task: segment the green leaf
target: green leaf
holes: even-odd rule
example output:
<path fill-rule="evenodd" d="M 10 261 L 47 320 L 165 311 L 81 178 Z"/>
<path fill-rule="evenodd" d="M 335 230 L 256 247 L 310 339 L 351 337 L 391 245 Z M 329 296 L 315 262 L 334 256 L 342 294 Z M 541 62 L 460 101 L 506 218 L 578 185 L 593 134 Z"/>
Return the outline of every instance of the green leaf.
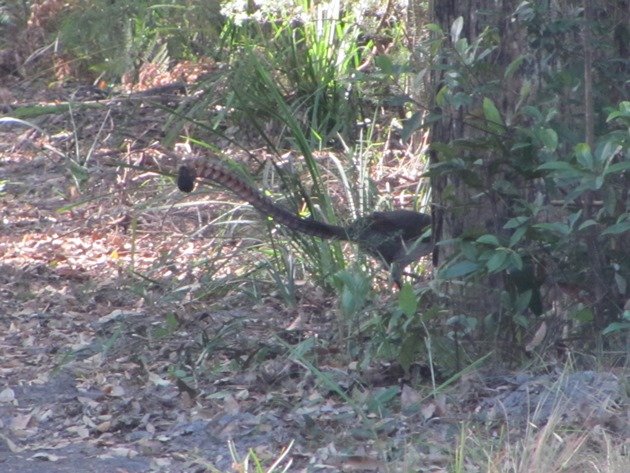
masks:
<path fill-rule="evenodd" d="M 540 130 L 535 134 L 538 138 L 543 144 L 545 148 L 550 151 L 556 151 L 558 144 L 558 136 L 555 130 L 549 128 L 545 128 Z"/>
<path fill-rule="evenodd" d="M 426 25 L 425 24 L 425 28 L 431 32 L 436 33 L 442 34 L 443 32 L 440 26 L 434 23 L 430 23 Z"/>
<path fill-rule="evenodd" d="M 392 74 L 394 69 L 394 65 L 392 60 L 390 56 L 386 54 L 375 56 L 374 61 L 375 66 L 379 68 L 382 73 L 388 76 Z"/>
<path fill-rule="evenodd" d="M 616 211 L 617 205 L 617 195 L 613 186 L 608 186 L 602 190 L 603 194 L 603 210 L 610 215 L 614 215 Z"/>
<path fill-rule="evenodd" d="M 579 231 L 597 224 L 597 222 L 596 221 L 592 219 L 588 219 L 580 224 L 578 228 Z"/>
<path fill-rule="evenodd" d="M 604 329 L 602 333 L 606 335 L 613 333 L 626 331 L 630 330 L 630 323 L 624 322 L 614 322 L 610 324 Z"/>
<path fill-rule="evenodd" d="M 473 273 L 479 269 L 479 265 L 471 261 L 465 260 L 451 265 L 444 268 L 439 271 L 439 277 L 443 279 L 452 279 L 457 278 Z"/>
<path fill-rule="evenodd" d="M 569 163 L 562 161 L 549 161 L 537 167 L 537 170 L 548 170 L 568 172 L 577 175 L 581 175 L 581 172 Z"/>
<path fill-rule="evenodd" d="M 597 145 L 593 153 L 594 161 L 605 167 L 607 167 L 614 158 L 619 152 L 623 148 L 612 139 L 604 140 Z"/>
<path fill-rule="evenodd" d="M 609 114 L 606 121 L 609 122 L 614 119 L 620 117 L 630 117 L 630 102 L 628 101 L 624 101 L 619 104 L 619 109 L 614 111 L 613 112 Z"/>
<path fill-rule="evenodd" d="M 478 246 L 469 241 L 462 242 L 460 247 L 461 251 L 465 258 L 470 261 L 474 261 L 478 259 L 479 254 L 479 250 Z"/>
<path fill-rule="evenodd" d="M 505 269 L 508 253 L 503 250 L 499 250 L 494 252 L 493 256 L 487 261 L 486 266 L 489 272 L 493 273 Z"/>
<path fill-rule="evenodd" d="M 337 272 L 333 277 L 333 282 L 337 288 L 341 291 L 339 302 L 342 313 L 346 316 L 351 316 L 355 314 L 365 305 L 369 291 L 369 281 L 367 277 L 357 272 L 346 270 Z"/>
<path fill-rule="evenodd" d="M 459 39 L 461 32 L 463 28 L 464 21 L 462 15 L 454 20 L 453 25 L 452 23 L 450 34 L 451 32 L 451 39 L 452 43 L 456 43 Z"/>
<path fill-rule="evenodd" d="M 615 282 L 617 286 L 618 293 L 622 294 L 626 294 L 627 290 L 627 281 L 619 272 L 615 272 L 614 277 Z"/>
<path fill-rule="evenodd" d="M 492 100 L 484 96 L 483 103 L 483 110 L 485 118 L 493 125 L 497 128 L 496 125 L 501 125 L 502 128 L 504 123 L 502 119 L 499 111 Z"/>
<path fill-rule="evenodd" d="M 571 314 L 571 318 L 578 321 L 582 323 L 589 323 L 593 321 L 594 319 L 594 315 L 591 309 L 587 307 L 585 307 Z"/>
<path fill-rule="evenodd" d="M 399 307 L 402 311 L 407 317 L 411 317 L 416 314 L 418 306 L 418 301 L 412 287 L 409 283 L 405 283 L 401 289 L 399 293 L 398 300 Z"/>
<path fill-rule="evenodd" d="M 502 227 L 505 229 L 510 229 L 519 227 L 525 223 L 529 220 L 529 218 L 524 216 L 520 216 L 512 218 Z"/>
<path fill-rule="evenodd" d="M 547 230 L 564 235 L 568 235 L 570 232 L 570 228 L 568 225 L 558 222 L 552 222 L 548 223 L 542 223 L 534 225 L 534 229 L 535 228 Z"/>
<path fill-rule="evenodd" d="M 510 252 L 508 257 L 507 266 L 511 268 L 515 268 L 519 271 L 523 269 L 523 260 L 521 256 L 517 253 L 513 252 Z"/>
<path fill-rule="evenodd" d="M 458 92 L 452 97 L 451 104 L 454 108 L 458 109 L 463 107 L 468 106 L 472 103 L 472 98 L 469 94 Z"/>
<path fill-rule="evenodd" d="M 613 235 L 622 234 L 626 232 L 630 231 L 630 220 L 614 224 L 609 227 L 602 232 L 601 235 Z"/>
<path fill-rule="evenodd" d="M 485 234 L 476 239 L 476 242 L 483 244 L 486 244 L 494 246 L 500 246 L 500 245 L 499 241 L 495 235 L 489 234 Z"/>
<path fill-rule="evenodd" d="M 522 112 L 523 114 L 532 118 L 537 122 L 543 121 L 543 117 L 541 111 L 537 108 L 531 105 L 527 105 L 522 108 Z"/>
<path fill-rule="evenodd" d="M 521 313 L 525 311 L 529 306 L 533 293 L 531 289 L 526 291 L 519 294 L 518 295 L 514 304 L 514 308 L 516 313 Z"/>
<path fill-rule="evenodd" d="M 582 215 L 582 210 L 577 210 L 579 211 L 569 214 L 567 220 L 568 220 L 568 224 L 570 228 L 574 228 L 576 223 Z"/>
<path fill-rule="evenodd" d="M 530 94 L 531 90 L 531 81 L 529 80 L 524 80 L 521 86 L 521 88 L 519 92 L 519 99 L 516 108 L 518 110 L 522 104 Z"/>
<path fill-rule="evenodd" d="M 417 335 L 412 333 L 406 332 L 407 336 L 404 337 L 400 346 L 400 350 L 398 356 L 398 360 L 406 374 L 408 372 L 411 365 L 417 358 L 421 346 Z"/>
<path fill-rule="evenodd" d="M 524 328 L 528 328 L 530 324 L 529 319 L 529 318 L 524 316 L 521 314 L 516 314 L 513 318 L 514 322 L 518 325 Z"/>
<path fill-rule="evenodd" d="M 440 89 L 436 95 L 435 99 L 436 103 L 438 106 L 443 108 L 446 104 L 446 97 L 449 91 L 449 87 L 445 85 Z"/>
<path fill-rule="evenodd" d="M 622 162 L 613 164 L 607 167 L 605 171 L 604 170 L 604 175 L 607 175 L 613 173 L 622 173 L 625 171 L 630 169 L 630 161 L 625 161 L 627 162 Z"/>
<path fill-rule="evenodd" d="M 386 408 L 386 404 L 396 398 L 400 392 L 400 388 L 397 386 L 392 386 L 376 392 L 376 394 L 368 400 L 367 407 L 369 411 L 376 412 L 382 412 Z"/>
<path fill-rule="evenodd" d="M 455 50 L 463 57 L 467 56 L 468 42 L 466 38 L 461 38 L 455 42 L 454 45 Z M 466 63 L 466 61 L 464 58 L 464 62 Z"/>
<path fill-rule="evenodd" d="M 574 151 L 578 163 L 586 169 L 593 170 L 593 166 L 594 162 L 590 147 L 587 143 L 579 143 L 575 146 Z"/>
<path fill-rule="evenodd" d="M 537 170 L 550 170 L 571 171 L 577 171 L 572 165 L 566 162 L 562 161 L 551 161 L 543 164 L 538 166 Z"/>
<path fill-rule="evenodd" d="M 504 78 L 508 78 L 512 76 L 516 70 L 520 67 L 523 62 L 525 58 L 525 56 L 524 55 L 520 55 L 508 65 L 504 73 Z"/>
<path fill-rule="evenodd" d="M 423 122 L 423 113 L 419 112 L 415 112 L 411 117 L 403 122 L 403 128 L 401 133 L 401 137 L 403 141 L 407 141 L 411 136 L 415 132 L 420 128 Z"/>
<path fill-rule="evenodd" d="M 509 245 L 510 248 L 514 247 L 515 245 L 521 241 L 527 230 L 527 226 L 524 226 L 517 228 L 510 238 Z"/>

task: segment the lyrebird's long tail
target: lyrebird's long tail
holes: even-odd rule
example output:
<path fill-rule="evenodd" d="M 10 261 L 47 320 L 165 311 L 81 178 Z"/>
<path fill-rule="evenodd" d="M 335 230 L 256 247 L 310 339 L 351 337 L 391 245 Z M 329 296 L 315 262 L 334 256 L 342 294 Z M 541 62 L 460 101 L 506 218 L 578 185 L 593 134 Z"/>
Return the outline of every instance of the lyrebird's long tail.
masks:
<path fill-rule="evenodd" d="M 189 193 L 194 189 L 194 183 L 197 178 L 210 181 L 219 184 L 250 204 L 262 214 L 271 218 L 292 230 L 326 239 L 348 240 L 349 238 L 345 228 L 309 219 L 302 219 L 276 204 L 223 165 L 219 160 L 201 158 L 195 158 L 188 161 L 179 168 L 177 181 L 178 187 L 181 191 Z"/>

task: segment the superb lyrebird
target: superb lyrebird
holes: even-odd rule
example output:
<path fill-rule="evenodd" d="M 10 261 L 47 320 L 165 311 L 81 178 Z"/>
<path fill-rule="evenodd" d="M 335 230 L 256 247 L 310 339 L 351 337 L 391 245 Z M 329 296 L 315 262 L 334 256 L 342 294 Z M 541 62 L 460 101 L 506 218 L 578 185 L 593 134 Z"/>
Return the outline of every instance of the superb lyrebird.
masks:
<path fill-rule="evenodd" d="M 425 234 L 431 223 L 431 217 L 426 214 L 409 210 L 398 210 L 374 212 L 356 219 L 347 226 L 338 226 L 311 219 L 302 219 L 275 203 L 245 181 L 219 161 L 200 157 L 189 160 L 179 167 L 177 183 L 180 190 L 188 193 L 193 191 L 196 179 L 208 180 L 219 184 L 249 203 L 262 214 L 287 227 L 292 230 L 321 238 L 350 241 L 356 243 L 361 249 L 382 260 L 391 268 L 393 279 L 399 286 L 403 268 L 432 251 L 432 246 Z"/>

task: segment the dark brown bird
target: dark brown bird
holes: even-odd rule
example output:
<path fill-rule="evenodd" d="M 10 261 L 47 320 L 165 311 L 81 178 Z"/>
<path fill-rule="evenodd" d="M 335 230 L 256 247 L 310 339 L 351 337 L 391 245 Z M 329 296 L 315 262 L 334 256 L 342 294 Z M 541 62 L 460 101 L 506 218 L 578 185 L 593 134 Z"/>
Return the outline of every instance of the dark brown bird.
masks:
<path fill-rule="evenodd" d="M 262 214 L 295 231 L 322 238 L 355 242 L 361 249 L 374 256 L 383 260 L 391 270 L 393 279 L 399 286 L 403 270 L 407 266 L 433 250 L 428 238 L 422 238 L 431 223 L 431 217 L 426 214 L 409 210 L 398 210 L 372 213 L 355 220 L 345 227 L 330 224 L 310 219 L 302 219 L 276 204 L 224 166 L 219 160 L 196 158 L 179 167 L 177 183 L 180 190 L 188 193 L 193 191 L 196 178 L 212 181 L 221 185 L 249 203 Z"/>

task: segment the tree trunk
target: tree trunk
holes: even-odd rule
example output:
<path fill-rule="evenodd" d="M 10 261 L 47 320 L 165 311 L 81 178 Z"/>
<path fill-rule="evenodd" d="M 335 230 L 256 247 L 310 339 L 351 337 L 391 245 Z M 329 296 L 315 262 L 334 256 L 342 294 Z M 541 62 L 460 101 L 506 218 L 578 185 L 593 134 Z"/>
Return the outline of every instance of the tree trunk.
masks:
<path fill-rule="evenodd" d="M 441 174 L 432 178 L 434 233 L 434 240 L 440 241 L 463 237 L 472 239 L 487 233 L 498 235 L 503 231 L 502 227 L 507 219 L 509 203 L 492 190 L 499 180 L 509 182 L 518 193 L 527 192 L 526 183 L 517 175 L 500 174 L 501 163 L 507 156 L 496 156 L 496 151 L 500 146 L 500 132 L 492 136 L 474 124 L 483 117 L 481 95 L 471 103 L 457 108 L 434 104 L 441 118 L 430 127 L 430 141 L 433 145 L 430 153 L 431 165 L 439 165 L 454 159 L 462 159 L 477 178 L 477 182 L 467 182 L 460 173 Z M 438 24 L 448 36 L 447 43 L 442 47 L 454 49 L 457 40 L 465 37 L 470 45 L 489 27 L 499 34 L 498 46 L 487 59 L 487 69 L 478 71 L 477 81 L 502 79 L 504 71 L 526 48 L 525 32 L 518 29 L 518 23 L 510 20 L 521 0 L 492 1 L 484 0 L 434 0 L 431 7 L 432 22 Z M 499 92 L 493 90 L 492 97 L 503 118 L 509 119 L 508 112 L 515 109 L 522 81 L 517 73 L 502 81 Z M 467 303 L 470 310 L 476 303 L 477 309 L 485 312 L 488 306 L 497 308 L 497 299 L 490 294 L 500 295 L 500 280 L 492 281 L 492 291 Z M 450 64 L 443 63 L 441 67 L 433 68 L 430 87 L 437 96 L 450 79 L 444 75 Z M 485 136 L 488 141 L 488 148 L 459 146 L 455 154 L 438 146 L 456 141 L 479 140 Z M 434 255 L 434 263 L 438 265 L 451 255 L 453 250 L 447 246 L 441 246 Z M 454 35 L 453 26 L 460 17 L 464 20 L 459 35 Z"/>
<path fill-rule="evenodd" d="M 529 292 L 522 287 L 512 288 L 527 278 L 537 292 L 527 309 L 538 316 L 543 311 L 539 290 L 545 275 L 549 293 L 561 291 L 567 296 L 562 324 L 569 325 L 573 316 L 586 331 L 590 318 L 597 334 L 616 317 L 627 295 L 626 258 L 618 256 L 623 236 L 606 236 L 605 229 L 627 217 L 627 191 L 623 191 L 624 172 L 606 175 L 602 163 L 618 163 L 626 156 L 620 150 L 605 156 L 605 145 L 623 147 L 610 131 L 624 129 L 606 118 L 627 96 L 623 84 L 627 76 L 628 0 L 585 3 L 578 0 L 559 0 L 539 3 L 516 0 L 433 0 L 430 6 L 431 21 L 442 29 L 430 28 L 438 60 L 432 62 L 429 88 L 433 93 L 430 140 L 434 240 L 444 242 L 434 254 L 434 264 L 445 265 L 453 255 L 472 269 L 467 273 L 445 272 L 465 290 L 452 291 L 453 312 L 474 316 L 498 314 L 507 308 L 517 326 L 533 326 L 521 317 L 528 314 L 514 299 Z M 512 241 L 519 220 L 507 231 L 504 224 L 517 216 L 526 222 L 518 239 Z M 493 265 L 492 256 L 503 257 L 502 253 L 515 257 L 519 264 Z M 485 273 L 492 275 L 475 285 L 461 275 Z M 574 174 L 554 172 L 554 167 L 575 170 Z M 562 296 L 550 295 L 555 305 Z M 507 336 L 499 329 L 496 336 Z M 485 251 L 488 259 L 478 256 Z"/>

